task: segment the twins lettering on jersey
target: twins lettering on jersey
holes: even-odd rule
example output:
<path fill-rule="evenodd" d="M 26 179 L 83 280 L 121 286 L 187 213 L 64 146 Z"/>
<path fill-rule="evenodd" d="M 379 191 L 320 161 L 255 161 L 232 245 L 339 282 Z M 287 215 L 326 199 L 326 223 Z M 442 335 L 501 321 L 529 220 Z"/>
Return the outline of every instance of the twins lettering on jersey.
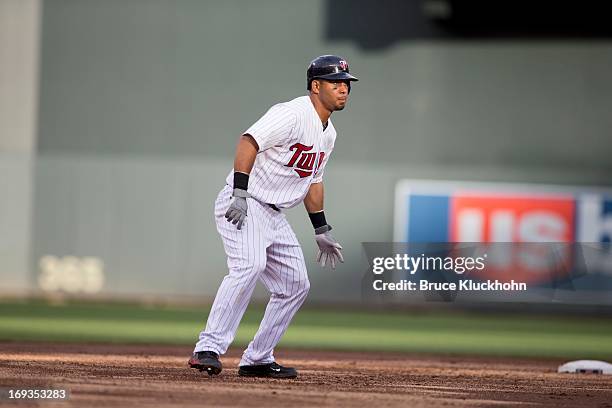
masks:
<path fill-rule="evenodd" d="M 319 157 L 317 161 L 316 152 L 309 152 L 313 149 L 313 145 L 309 146 L 300 143 L 296 143 L 289 147 L 290 151 L 295 151 L 289 162 L 284 166 L 289 167 L 293 167 L 296 173 L 302 178 L 312 175 L 312 173 L 317 171 L 323 161 L 325 156 L 325 152 L 319 152 Z"/>

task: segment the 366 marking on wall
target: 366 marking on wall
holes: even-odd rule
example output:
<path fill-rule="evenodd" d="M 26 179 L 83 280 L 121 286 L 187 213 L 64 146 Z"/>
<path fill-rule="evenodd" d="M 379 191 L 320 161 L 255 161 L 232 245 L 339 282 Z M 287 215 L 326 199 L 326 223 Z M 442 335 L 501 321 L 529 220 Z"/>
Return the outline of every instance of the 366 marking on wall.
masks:
<path fill-rule="evenodd" d="M 46 292 L 50 292 L 63 291 L 69 293 L 84 293 L 91 294 L 99 292 L 103 288 L 105 279 L 104 272 L 104 264 L 102 260 L 96 257 L 81 257 L 69 256 L 59 257 L 51 255 L 44 255 L 39 261 L 39 271 L 38 282 L 41 289 Z"/>

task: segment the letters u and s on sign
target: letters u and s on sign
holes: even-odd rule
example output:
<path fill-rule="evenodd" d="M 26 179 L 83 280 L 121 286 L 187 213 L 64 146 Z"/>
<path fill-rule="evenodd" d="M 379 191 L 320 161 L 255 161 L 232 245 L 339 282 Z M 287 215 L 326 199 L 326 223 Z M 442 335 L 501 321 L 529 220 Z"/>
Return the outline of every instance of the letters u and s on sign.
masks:
<path fill-rule="evenodd" d="M 399 183 L 396 189 L 394 232 L 394 241 L 401 242 L 590 242 L 609 243 L 612 237 L 612 191 L 550 186 L 546 185 L 425 181 L 406 180 Z"/>
<path fill-rule="evenodd" d="M 562 248 L 551 246 L 492 245 L 495 243 L 610 243 L 612 236 L 612 191 L 608 190 L 546 185 L 405 180 L 396 186 L 394 230 L 394 242 L 428 243 L 447 242 L 480 243 L 479 250 L 489 250 L 488 267 L 478 275 L 482 278 L 512 278 L 534 283 L 559 278 L 575 269 L 574 255 L 570 245 Z"/>

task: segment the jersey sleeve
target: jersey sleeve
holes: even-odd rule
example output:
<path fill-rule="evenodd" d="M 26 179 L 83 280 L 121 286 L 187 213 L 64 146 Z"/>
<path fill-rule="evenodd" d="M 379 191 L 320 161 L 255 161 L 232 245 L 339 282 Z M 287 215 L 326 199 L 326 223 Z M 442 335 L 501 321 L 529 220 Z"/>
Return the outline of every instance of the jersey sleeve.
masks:
<path fill-rule="evenodd" d="M 297 119 L 295 112 L 288 108 L 280 104 L 272 107 L 256 122 L 243 133 L 251 135 L 255 140 L 259 147 L 259 151 L 263 151 L 273 146 L 285 143 L 289 138 L 295 126 Z"/>

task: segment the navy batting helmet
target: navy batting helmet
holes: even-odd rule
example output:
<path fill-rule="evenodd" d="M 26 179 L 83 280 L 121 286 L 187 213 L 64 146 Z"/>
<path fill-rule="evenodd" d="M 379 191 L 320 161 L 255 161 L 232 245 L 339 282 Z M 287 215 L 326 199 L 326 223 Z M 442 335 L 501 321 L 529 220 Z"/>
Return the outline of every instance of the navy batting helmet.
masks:
<path fill-rule="evenodd" d="M 346 60 L 341 57 L 333 55 L 324 55 L 316 58 L 309 65 L 307 72 L 307 90 L 311 90 L 311 83 L 313 79 L 338 80 L 358 81 L 359 79 L 349 73 L 349 66 Z"/>

